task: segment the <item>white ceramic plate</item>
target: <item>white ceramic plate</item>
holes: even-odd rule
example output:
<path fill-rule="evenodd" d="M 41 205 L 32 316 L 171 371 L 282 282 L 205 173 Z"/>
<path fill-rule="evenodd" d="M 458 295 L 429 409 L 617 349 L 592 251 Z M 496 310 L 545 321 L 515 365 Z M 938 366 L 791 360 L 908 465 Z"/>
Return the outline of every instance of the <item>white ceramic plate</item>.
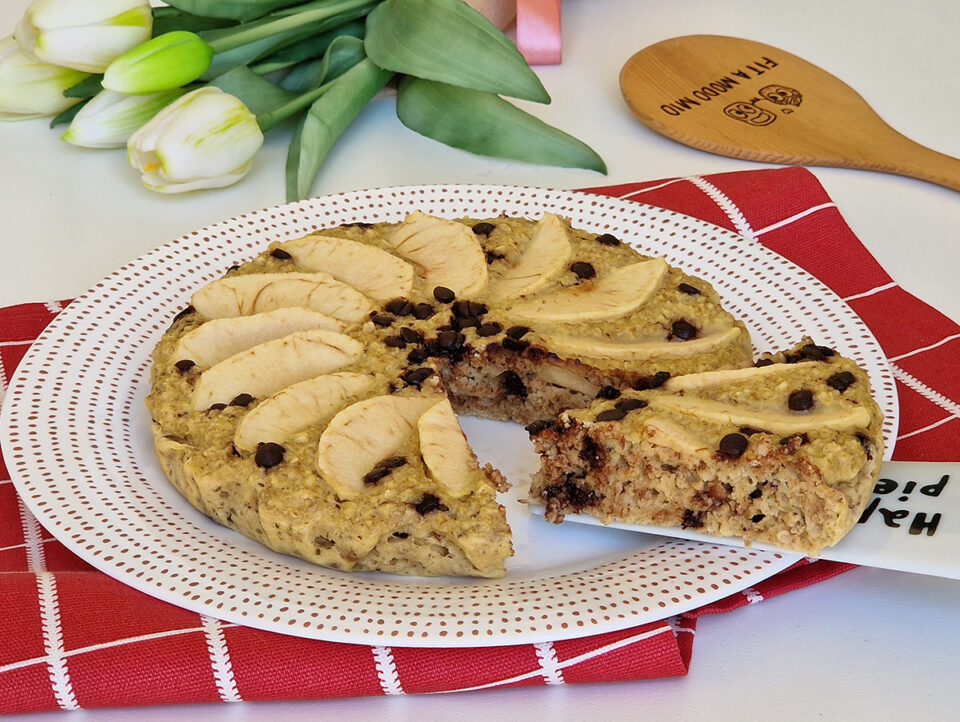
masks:
<path fill-rule="evenodd" d="M 201 516 L 168 485 L 155 459 L 143 400 L 147 389 L 150 352 L 176 312 L 183 308 L 194 290 L 221 275 L 228 266 L 257 254 L 270 242 L 351 221 L 398 221 L 413 208 L 444 217 L 561 214 L 583 229 L 610 233 L 713 283 L 732 312 L 746 321 L 759 350 L 793 345 L 805 333 L 853 358 L 868 370 L 886 417 L 888 452 L 892 448 L 897 418 L 895 385 L 878 344 L 857 316 L 818 280 L 765 248 L 700 220 L 640 204 L 573 192 L 516 187 L 454 185 L 393 188 L 345 193 L 241 215 L 166 244 L 107 277 L 60 314 L 30 349 L 10 384 L 2 410 L 3 446 L 10 473 L 24 502 L 54 536 L 95 567 L 137 589 L 177 605 L 229 621 L 298 636 L 344 642 L 414 646 L 489 646 L 571 638 L 625 628 L 685 611 L 746 588 L 790 565 L 797 556 L 643 535 L 614 529 L 545 524 L 516 502 L 538 462 L 520 425 L 464 418 L 464 427 L 480 459 L 496 464 L 518 488 L 506 500 L 516 553 L 503 580 L 423 579 L 330 571 L 275 553 Z"/>

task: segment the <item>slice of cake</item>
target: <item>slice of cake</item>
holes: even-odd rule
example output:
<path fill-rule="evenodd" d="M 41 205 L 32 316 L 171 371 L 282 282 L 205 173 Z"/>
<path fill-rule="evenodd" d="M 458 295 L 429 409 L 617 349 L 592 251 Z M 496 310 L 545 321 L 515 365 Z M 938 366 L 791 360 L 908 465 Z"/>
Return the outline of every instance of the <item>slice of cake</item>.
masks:
<path fill-rule="evenodd" d="M 564 412 L 556 422 L 544 420 L 527 427 L 543 462 L 531 485 L 530 500 L 545 504 L 545 518 L 559 524 L 568 513 L 587 513 L 603 521 L 692 528 L 710 535 L 739 537 L 813 555 L 837 542 L 853 527 L 868 501 L 879 472 L 883 449 L 881 412 L 871 396 L 868 376 L 853 362 L 807 340 L 791 351 L 762 357 L 753 368 L 696 373 L 672 378 L 654 390 L 624 393 L 585 409 Z"/>

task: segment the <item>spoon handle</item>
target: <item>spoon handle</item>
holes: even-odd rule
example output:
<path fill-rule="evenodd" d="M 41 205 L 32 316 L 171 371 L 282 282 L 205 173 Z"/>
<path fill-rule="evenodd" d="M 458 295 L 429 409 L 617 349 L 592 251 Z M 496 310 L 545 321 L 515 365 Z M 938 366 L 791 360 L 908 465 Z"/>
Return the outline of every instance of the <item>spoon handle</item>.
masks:
<path fill-rule="evenodd" d="M 866 169 L 875 170 L 911 177 L 933 183 L 960 192 L 960 159 L 938 152 L 918 143 L 890 128 L 889 142 L 878 144 L 875 148 L 873 157 L 862 166 Z"/>

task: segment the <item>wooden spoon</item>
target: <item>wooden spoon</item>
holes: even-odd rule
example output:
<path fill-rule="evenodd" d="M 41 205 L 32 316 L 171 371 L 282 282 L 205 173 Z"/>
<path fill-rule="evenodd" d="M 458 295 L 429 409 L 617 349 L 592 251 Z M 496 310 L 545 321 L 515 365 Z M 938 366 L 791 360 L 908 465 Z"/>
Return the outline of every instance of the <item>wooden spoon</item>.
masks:
<path fill-rule="evenodd" d="M 770 163 L 851 167 L 910 176 L 960 191 L 960 160 L 932 150 L 905 137 L 885 123 L 857 92 L 817 66 L 777 48 L 745 39 L 708 35 L 693 35 L 666 40 L 643 49 L 629 59 L 620 72 L 620 86 L 627 103 L 636 116 L 651 129 L 682 143 L 712 153 Z"/>

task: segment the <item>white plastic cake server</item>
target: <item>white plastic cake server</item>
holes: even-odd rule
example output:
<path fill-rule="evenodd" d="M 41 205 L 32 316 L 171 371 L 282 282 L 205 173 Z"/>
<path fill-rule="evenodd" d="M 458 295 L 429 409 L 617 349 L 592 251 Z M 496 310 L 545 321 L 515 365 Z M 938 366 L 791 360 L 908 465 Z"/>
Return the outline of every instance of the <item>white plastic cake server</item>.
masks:
<path fill-rule="evenodd" d="M 856 526 L 835 546 L 822 551 L 818 558 L 867 566 L 960 579 L 960 462 L 884 462 L 872 497 Z M 740 539 L 703 535 L 692 529 L 613 523 L 606 525 L 586 514 L 567 514 L 564 522 L 581 523 L 732 546 L 745 546 Z M 750 548 L 784 553 L 781 548 L 755 542 Z M 542 515 L 543 507 L 531 506 L 533 512 Z"/>

